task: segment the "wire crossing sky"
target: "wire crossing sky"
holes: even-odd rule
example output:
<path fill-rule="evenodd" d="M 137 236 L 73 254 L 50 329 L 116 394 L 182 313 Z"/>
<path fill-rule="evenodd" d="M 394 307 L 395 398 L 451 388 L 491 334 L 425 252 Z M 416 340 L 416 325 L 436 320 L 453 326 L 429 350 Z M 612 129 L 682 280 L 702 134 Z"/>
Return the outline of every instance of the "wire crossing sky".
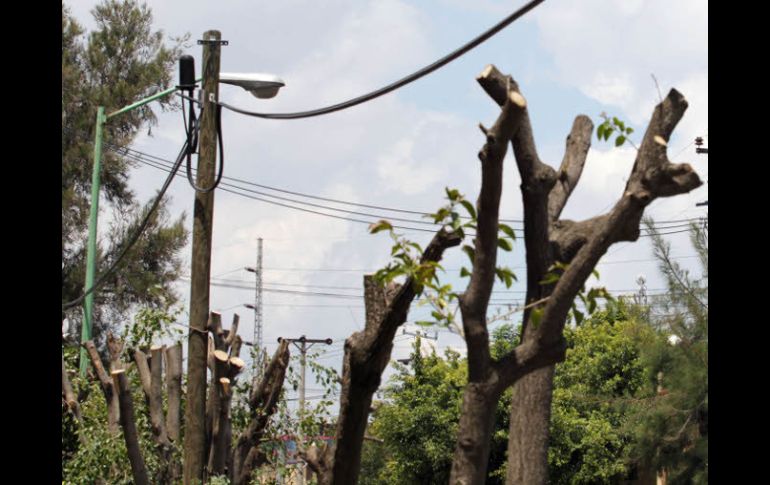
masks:
<path fill-rule="evenodd" d="M 368 235 L 366 225 L 380 218 L 394 220 L 409 237 L 424 245 L 435 230 L 421 215 L 444 205 L 445 187 L 455 188 L 475 202 L 480 184 L 477 153 L 484 141 L 478 123 L 491 124 L 500 110 L 477 85 L 474 77 L 490 63 L 516 79 L 527 102 L 538 152 L 543 161 L 558 169 L 574 116 L 585 113 L 598 126 L 601 113 L 618 117 L 635 130 L 630 139 L 638 145 L 658 97 L 653 73 L 664 97 L 671 87 L 684 94 L 690 106 L 668 143 L 671 161 L 693 165 L 703 181 L 708 179 L 708 155 L 695 155 L 694 137 L 708 139 L 708 11 L 699 0 L 625 0 L 546 0 L 507 28 L 420 80 L 331 116 L 317 116 L 283 124 L 221 110 L 227 162 L 221 185 L 215 192 L 212 274 L 254 283 L 253 275 L 240 268 L 255 265 L 257 238 L 264 238 L 265 278 L 270 288 L 323 293 L 350 291 L 330 287 L 362 288 L 361 272 L 319 270 L 380 268 L 389 262 L 391 240 L 384 234 Z M 503 20 L 527 3 L 508 0 L 346 0 L 277 2 L 234 0 L 226 4 L 196 0 L 150 0 L 155 26 L 168 35 L 191 34 L 188 51 L 201 67 L 201 48 L 194 43 L 206 30 L 217 29 L 230 44 L 222 48 L 221 69 L 225 72 L 265 72 L 279 75 L 287 84 L 273 100 L 258 100 L 240 88 L 221 85 L 220 102 L 254 113 L 303 113 L 309 107 L 338 105 L 340 100 L 353 100 L 408 73 L 415 73 Z M 360 300 L 266 291 L 264 298 L 264 341 L 275 342 L 277 337 L 330 337 L 339 343 L 364 323 L 364 310 Z M 598 141 L 594 135 L 583 175 L 562 216 L 577 221 L 605 212 L 620 196 L 637 152 L 631 147 Z M 166 177 L 169 164 L 186 138 L 180 112 L 159 112 L 151 137 L 145 130 L 125 152 L 134 169 L 129 185 L 141 201 L 151 200 Z M 599 267 L 601 280 L 588 282 L 611 289 L 634 289 L 642 276 L 648 288 L 664 288 L 647 237 L 636 242 L 613 245 Z M 707 217 L 707 208 L 694 205 L 708 199 L 708 184 L 689 194 L 657 201 L 647 209 L 679 257 L 693 254 L 685 224 Z M 252 334 L 248 292 L 238 288 L 215 286 L 211 290 L 211 307 L 223 309 L 223 322 L 240 313 L 242 335 Z M 519 234 L 522 214 L 518 175 L 511 154 L 505 160 L 501 212 Z M 170 218 L 185 212 L 191 225 L 193 191 L 184 180 L 174 180 L 168 190 Z M 96 0 L 65 2 L 86 30 L 95 26 L 90 12 Z M 517 239 L 512 253 L 500 253 L 500 264 L 519 269 L 524 263 L 524 247 Z M 495 286 L 496 294 L 510 299 L 525 287 L 525 270 L 514 269 L 520 279 L 510 288 Z M 457 269 L 469 263 L 460 250 L 447 252 L 443 266 Z M 457 335 L 441 332 L 438 347 L 464 345 Z M 396 343 L 393 359 L 407 357 L 411 338 Z M 683 258 L 676 261 L 698 276 L 698 258 Z M 104 237 L 114 214 L 103 210 L 99 224 Z M 190 283 L 181 280 L 177 288 L 186 310 Z M 414 305 L 409 320 L 421 319 L 428 307 Z M 448 275 L 447 281 L 462 289 L 466 281 Z M 190 246 L 181 252 L 189 265 Z"/>

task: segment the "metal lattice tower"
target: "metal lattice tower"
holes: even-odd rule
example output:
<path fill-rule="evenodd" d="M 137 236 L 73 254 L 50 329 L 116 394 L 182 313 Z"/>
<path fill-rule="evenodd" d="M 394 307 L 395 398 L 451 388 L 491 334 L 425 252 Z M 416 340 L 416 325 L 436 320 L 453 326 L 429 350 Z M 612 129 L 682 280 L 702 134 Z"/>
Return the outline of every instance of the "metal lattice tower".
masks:
<path fill-rule="evenodd" d="M 256 269 L 255 273 L 256 279 L 256 285 L 254 309 L 254 333 L 253 337 L 254 351 L 254 360 L 253 362 L 255 375 L 261 374 L 261 366 L 258 364 L 261 359 L 263 346 L 263 330 L 262 307 L 262 293 L 263 287 L 262 268 L 262 238 L 258 238 Z"/>

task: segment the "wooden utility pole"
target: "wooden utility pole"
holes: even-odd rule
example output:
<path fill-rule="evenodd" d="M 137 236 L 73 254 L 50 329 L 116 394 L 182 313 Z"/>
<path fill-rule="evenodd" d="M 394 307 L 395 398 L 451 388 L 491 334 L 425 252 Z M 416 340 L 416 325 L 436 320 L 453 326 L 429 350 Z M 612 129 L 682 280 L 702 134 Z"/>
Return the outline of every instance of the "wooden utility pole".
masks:
<path fill-rule="evenodd" d="M 299 392 L 299 417 L 300 421 L 304 418 L 305 412 L 306 367 L 306 358 L 307 352 L 313 344 L 320 343 L 330 345 L 334 342 L 331 338 L 323 339 L 309 339 L 304 335 L 299 338 L 278 339 L 279 343 L 284 340 L 289 342 L 294 345 L 300 351 L 301 377 Z M 300 469 L 300 483 L 303 485 L 306 483 L 306 471 L 304 465 Z"/>
<path fill-rule="evenodd" d="M 204 464 L 206 460 L 205 437 L 205 409 L 207 378 L 207 363 L 208 337 L 206 328 L 209 310 L 209 288 L 214 198 L 214 192 L 195 191 L 192 249 L 190 307 L 190 330 L 188 338 L 188 367 L 187 400 L 185 413 L 184 458 L 183 476 L 185 485 L 203 481 Z M 203 40 L 197 42 L 203 45 L 202 82 L 202 106 L 197 182 L 198 187 L 209 188 L 214 184 L 217 139 L 216 122 L 219 76 L 221 32 L 214 30 L 204 32 Z"/>

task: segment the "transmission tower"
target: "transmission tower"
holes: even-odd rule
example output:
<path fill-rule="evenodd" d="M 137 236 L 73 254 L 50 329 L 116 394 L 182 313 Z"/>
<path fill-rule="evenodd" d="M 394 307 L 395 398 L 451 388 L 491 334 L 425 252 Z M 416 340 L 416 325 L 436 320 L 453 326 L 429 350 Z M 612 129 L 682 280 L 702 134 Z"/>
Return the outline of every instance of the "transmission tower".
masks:
<path fill-rule="evenodd" d="M 258 369 L 262 368 L 257 364 L 261 359 L 263 344 L 262 300 L 263 280 L 262 275 L 263 271 L 262 262 L 262 238 L 258 238 L 256 269 L 255 273 L 256 281 L 254 319 L 254 330 L 253 341 L 255 353 L 255 357 L 253 362 L 255 375 L 262 374 Z"/>

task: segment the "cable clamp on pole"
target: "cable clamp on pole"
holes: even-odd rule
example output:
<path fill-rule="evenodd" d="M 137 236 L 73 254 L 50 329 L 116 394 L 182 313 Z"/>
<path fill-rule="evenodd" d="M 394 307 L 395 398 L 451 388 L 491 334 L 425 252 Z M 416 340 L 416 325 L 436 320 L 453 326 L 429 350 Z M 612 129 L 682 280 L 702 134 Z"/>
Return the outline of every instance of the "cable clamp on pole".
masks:
<path fill-rule="evenodd" d="M 225 40 L 205 39 L 201 39 L 197 40 L 197 45 L 210 44 L 217 44 L 227 46 L 229 45 L 229 41 Z"/>

